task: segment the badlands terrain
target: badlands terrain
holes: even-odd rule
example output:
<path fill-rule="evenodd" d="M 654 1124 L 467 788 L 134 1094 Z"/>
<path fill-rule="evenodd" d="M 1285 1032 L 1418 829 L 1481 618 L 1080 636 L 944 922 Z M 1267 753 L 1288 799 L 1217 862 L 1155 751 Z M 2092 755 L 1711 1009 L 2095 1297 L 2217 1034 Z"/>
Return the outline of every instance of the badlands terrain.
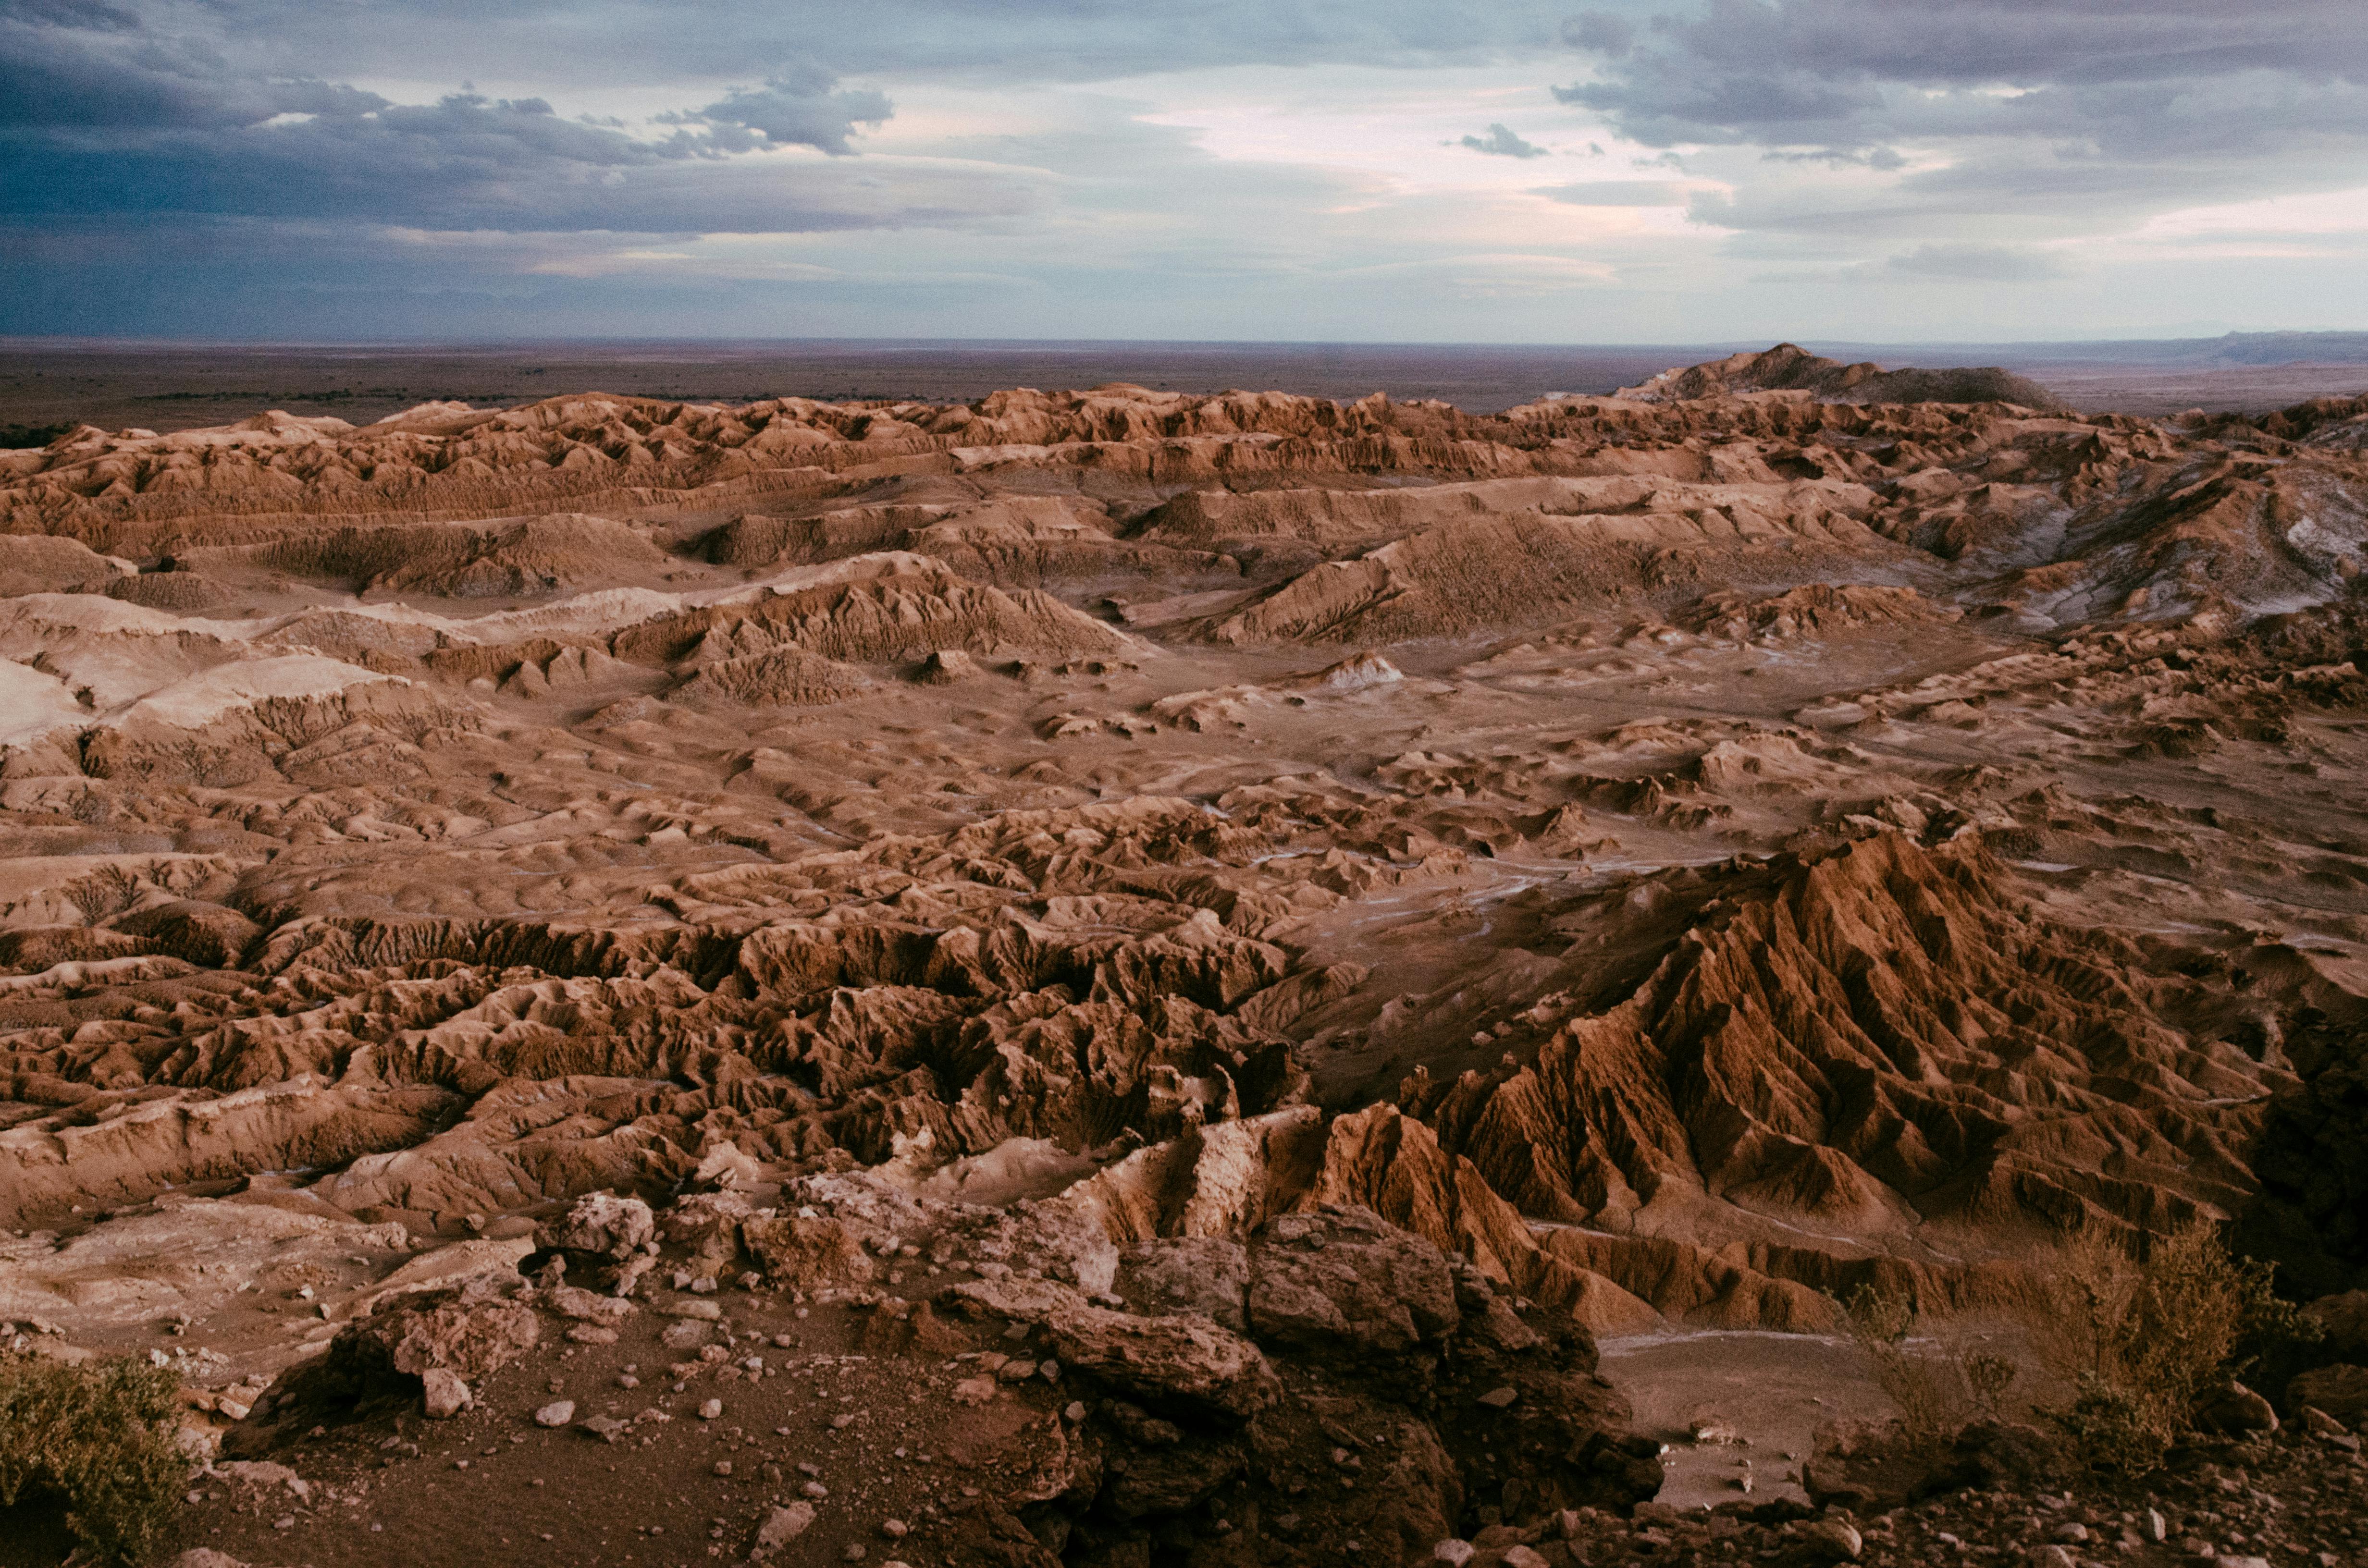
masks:
<path fill-rule="evenodd" d="M 2054 1246 L 2077 1234 L 2134 1245 L 2208 1220 L 2329 1326 L 2322 1359 L 2357 1366 L 2368 1278 L 2368 397 L 2257 415 L 2086 415 L 2006 371 L 1875 371 L 1781 348 L 1484 415 L 1434 402 L 1019 389 L 965 403 L 671 403 L 585 391 L 502 409 L 428 403 L 368 425 L 274 413 L 168 434 L 83 427 L 0 457 L 0 1314 L 19 1354 L 142 1357 L 177 1374 L 195 1476 L 170 1543 L 259 1563 L 1489 1564 L 1758 1561 L 2361 1562 L 2368 1373 L 2314 1371 L 2317 1417 L 2275 1385 L 2287 1428 L 2131 1497 L 1991 1485 L 1911 1506 L 1805 1476 L 1822 1415 L 1888 1414 L 1843 1339 L 1840 1301 L 1863 1287 L 1969 1323 L 2010 1324 Z M 0 1562 L 58 1562 L 74 1538 L 31 1506 L 0 1514 Z"/>

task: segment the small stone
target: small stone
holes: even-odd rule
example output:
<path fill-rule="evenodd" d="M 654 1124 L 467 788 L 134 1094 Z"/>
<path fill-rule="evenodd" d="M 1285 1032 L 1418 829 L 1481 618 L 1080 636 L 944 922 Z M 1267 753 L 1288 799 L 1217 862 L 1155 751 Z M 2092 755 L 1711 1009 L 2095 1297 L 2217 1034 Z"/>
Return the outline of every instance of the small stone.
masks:
<path fill-rule="evenodd" d="M 1460 1568 L 1473 1558 L 1476 1551 L 1473 1543 L 1458 1539 L 1451 1539 L 1438 1542 L 1433 1549 L 1432 1557 L 1434 1561 L 1450 1564 L 1452 1568 Z"/>
<path fill-rule="evenodd" d="M 995 1397 L 997 1386 L 996 1378 L 990 1374 L 956 1382 L 951 1395 L 957 1403 L 971 1405 L 984 1404 Z"/>
<path fill-rule="evenodd" d="M 843 1554 L 844 1561 L 854 1562 L 863 1561 L 868 1554 L 868 1549 L 861 1543 L 850 1543 L 846 1549 Z"/>
<path fill-rule="evenodd" d="M 629 1373 L 620 1373 L 615 1380 L 615 1384 L 619 1389 L 630 1390 L 638 1388 L 641 1381 L 638 1377 Z"/>
<path fill-rule="evenodd" d="M 880 1528 L 882 1534 L 892 1540 L 902 1540 L 909 1531 L 909 1528 L 904 1521 L 894 1518 L 884 1519 Z"/>
<path fill-rule="evenodd" d="M 727 1460 L 716 1461 L 712 1468 L 712 1473 L 719 1477 L 730 1477 L 734 1471 L 733 1462 Z"/>
<path fill-rule="evenodd" d="M 1689 1434 L 1693 1443 L 1705 1445 L 1733 1445 L 1741 1442 L 1740 1433 L 1731 1423 L 1716 1417 L 1701 1417 L 1691 1422 L 1689 1426 Z"/>
<path fill-rule="evenodd" d="M 829 1494 L 827 1487 L 819 1481 L 811 1480 L 802 1484 L 801 1491 L 804 1496 L 817 1501 L 826 1499 Z"/>
<path fill-rule="evenodd" d="M 1478 1396 L 1477 1403 L 1485 1406 L 1498 1410 L 1508 1409 L 1518 1398 L 1517 1391 L 1510 1387 L 1497 1387 Z"/>
<path fill-rule="evenodd" d="M 1499 1559 L 1502 1568 L 1549 1568 L 1547 1559 L 1531 1548 L 1524 1544 L 1515 1544 L 1506 1549 Z"/>
<path fill-rule="evenodd" d="M 718 1399 L 711 1398 L 700 1404 L 698 1410 L 698 1417 L 702 1420 L 712 1420 L 721 1416 L 723 1411 L 723 1403 Z"/>
<path fill-rule="evenodd" d="M 554 1428 L 567 1426 L 574 1418 L 575 1407 L 573 1401 L 560 1400 L 547 1404 L 535 1412 L 534 1418 L 537 1424 L 547 1428 Z"/>
<path fill-rule="evenodd" d="M 2078 1561 L 2067 1549 L 2061 1545 L 2050 1544 L 2036 1548 L 2030 1556 L 2031 1568 L 2078 1568 Z"/>
<path fill-rule="evenodd" d="M 625 1421 L 603 1415 L 595 1415 L 579 1424 L 582 1430 L 609 1443 L 615 1444 L 631 1429 L 631 1425 Z"/>
<path fill-rule="evenodd" d="M 2163 1542 L 2168 1538 L 2168 1522 L 2158 1510 L 2150 1507 L 2146 1510 L 2142 1522 L 2143 1532 L 2146 1540 L 2157 1543 Z"/>
<path fill-rule="evenodd" d="M 853 1413 L 839 1413 L 831 1418 L 830 1425 L 834 1430 L 844 1430 L 854 1424 L 859 1417 Z"/>
<path fill-rule="evenodd" d="M 816 1511 L 809 1503 L 800 1502 L 772 1510 L 758 1531 L 756 1546 L 758 1554 L 773 1551 L 802 1535 L 814 1522 Z"/>
<path fill-rule="evenodd" d="M 2086 1526 L 2075 1521 L 2067 1521 L 2059 1525 L 2053 1533 L 2055 1540 L 2067 1544 L 2079 1544 L 2087 1542 L 2091 1535 Z"/>

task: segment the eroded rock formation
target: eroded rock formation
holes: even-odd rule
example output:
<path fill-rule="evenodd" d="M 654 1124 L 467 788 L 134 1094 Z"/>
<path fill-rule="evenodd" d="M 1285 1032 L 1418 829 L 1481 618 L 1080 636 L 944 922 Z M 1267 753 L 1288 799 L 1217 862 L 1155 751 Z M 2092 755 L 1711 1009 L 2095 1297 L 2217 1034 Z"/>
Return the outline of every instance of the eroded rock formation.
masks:
<path fill-rule="evenodd" d="M 1418 1556 L 1439 1537 L 1633 1504 L 1654 1468 L 1597 1372 L 1593 1338 L 1691 1327 L 1824 1331 L 1860 1285 L 1971 1310 L 2024 1300 L 2028 1256 L 2077 1231 L 2131 1238 L 2220 1221 L 2307 1298 L 2368 1283 L 2358 1114 L 2368 933 L 2360 560 L 2368 544 L 2367 406 L 2321 402 L 2259 421 L 2074 416 L 2023 385 L 1907 381 L 1778 352 L 1481 418 L 1440 404 L 1103 389 L 934 403 L 687 405 L 584 393 L 498 412 L 437 403 L 364 428 L 276 415 L 167 437 L 79 429 L 0 470 L 0 1313 L 93 1348 L 150 1348 L 160 1319 L 229 1346 L 187 1371 L 214 1425 L 310 1356 L 340 1411 L 393 1387 L 455 1419 L 551 1356 L 723 1348 L 715 1318 L 620 1315 L 675 1276 L 832 1310 L 833 1356 L 963 1369 L 965 1442 L 1013 1466 L 946 1540 L 961 1562 L 1324 1562 L 1349 1539 Z M 301 1331 L 237 1286 L 303 1278 Z"/>

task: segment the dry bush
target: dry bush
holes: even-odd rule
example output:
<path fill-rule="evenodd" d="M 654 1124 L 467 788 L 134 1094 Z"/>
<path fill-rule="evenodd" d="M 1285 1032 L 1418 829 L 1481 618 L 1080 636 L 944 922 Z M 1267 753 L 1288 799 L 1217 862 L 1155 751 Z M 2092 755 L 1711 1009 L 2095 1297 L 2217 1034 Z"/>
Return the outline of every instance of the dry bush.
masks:
<path fill-rule="evenodd" d="M 2301 1332 L 2299 1314 L 2271 1291 L 2272 1266 L 2233 1256 L 2211 1223 L 2200 1221 L 2176 1232 L 2152 1237 L 2139 1253 L 2101 1236 L 2084 1233 L 2063 1246 L 2040 1272 L 2046 1307 L 2032 1316 L 2032 1337 L 2052 1368 L 2076 1388 L 2071 1403 L 2048 1412 L 2093 1468 L 2132 1474 L 2153 1470 L 2169 1446 L 2190 1431 L 2202 1396 L 2246 1370 L 2261 1351 Z"/>
<path fill-rule="evenodd" d="M 15 1507 L 20 1500 L 54 1503 L 74 1535 L 97 1555 L 128 1562 L 144 1561 L 162 1537 L 189 1468 L 173 1440 L 179 1382 L 171 1371 L 127 1358 L 79 1366 L 0 1353 L 0 1507 Z"/>
<path fill-rule="evenodd" d="M 1938 1450 L 1972 1420 L 2000 1417 L 2019 1371 L 2010 1359 L 1975 1348 L 1945 1324 L 1928 1324 L 1909 1298 L 1861 1287 L 1845 1304 L 1845 1318 L 1854 1342 L 1872 1362 L 1879 1385 L 1897 1407 L 1908 1438 L 1918 1446 Z"/>

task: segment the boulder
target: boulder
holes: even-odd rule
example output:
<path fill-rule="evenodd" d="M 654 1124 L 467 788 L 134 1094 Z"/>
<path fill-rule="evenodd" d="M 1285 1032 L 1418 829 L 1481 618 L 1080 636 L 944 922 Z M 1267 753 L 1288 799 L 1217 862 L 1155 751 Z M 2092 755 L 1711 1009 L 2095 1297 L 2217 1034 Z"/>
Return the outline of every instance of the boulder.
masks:
<path fill-rule="evenodd" d="M 2308 1405 L 2355 1428 L 2368 1421 L 2368 1368 L 2346 1363 L 2312 1369 L 2297 1375 L 2287 1385 L 2286 1397 L 2289 1406 Z"/>
<path fill-rule="evenodd" d="M 1248 1251 L 1240 1242 L 1220 1237 L 1192 1237 L 1133 1245 L 1124 1252 L 1116 1284 L 1120 1295 L 1142 1310 L 1165 1312 L 1182 1312 L 1204 1316 L 1236 1333 L 1247 1332 L 1248 1321 L 1246 1307 L 1250 1278 Z"/>
<path fill-rule="evenodd" d="M 456 1372 L 443 1367 L 431 1367 L 422 1374 L 424 1411 L 429 1419 L 448 1419 L 467 1410 L 472 1403 L 472 1395 L 466 1381 Z"/>
<path fill-rule="evenodd" d="M 2208 1392 L 2198 1403 L 2194 1419 L 2200 1431 L 2229 1437 L 2276 1432 L 2280 1422 L 2269 1400 L 2236 1381 L 2232 1380 Z"/>
<path fill-rule="evenodd" d="M 1072 1290 L 1053 1282 L 1008 1277 L 972 1281 L 953 1288 L 952 1296 L 971 1310 L 1042 1327 L 1064 1369 L 1086 1375 L 1151 1407 L 1240 1419 L 1273 1403 L 1281 1386 L 1259 1347 L 1205 1318 L 1186 1314 L 1144 1316 L 1089 1305 Z"/>
<path fill-rule="evenodd" d="M 1355 1208 L 1333 1208 L 1320 1213 L 1286 1215 L 1268 1226 L 1252 1256 L 1247 1309 L 1252 1335 L 1297 1346 L 1372 1356 L 1399 1356 L 1453 1329 L 1460 1318 L 1447 1256 L 1432 1244 Z"/>
<path fill-rule="evenodd" d="M 807 1291 L 826 1286 L 867 1283 L 873 1276 L 875 1264 L 838 1220 L 790 1216 L 747 1219 L 740 1223 L 741 1241 L 769 1279 L 785 1288 Z"/>
<path fill-rule="evenodd" d="M 575 1201 L 561 1219 L 544 1227 L 537 1238 L 542 1247 L 568 1252 L 602 1255 L 620 1261 L 656 1237 L 655 1219 L 649 1206 L 640 1199 L 604 1191 L 586 1194 Z"/>
<path fill-rule="evenodd" d="M 419 1297 L 347 1326 L 332 1342 L 326 1364 L 369 1385 L 393 1377 L 418 1381 L 423 1388 L 427 1373 L 442 1370 L 473 1384 L 534 1347 L 541 1338 L 540 1316 L 527 1305 L 467 1290 L 444 1298 Z"/>

